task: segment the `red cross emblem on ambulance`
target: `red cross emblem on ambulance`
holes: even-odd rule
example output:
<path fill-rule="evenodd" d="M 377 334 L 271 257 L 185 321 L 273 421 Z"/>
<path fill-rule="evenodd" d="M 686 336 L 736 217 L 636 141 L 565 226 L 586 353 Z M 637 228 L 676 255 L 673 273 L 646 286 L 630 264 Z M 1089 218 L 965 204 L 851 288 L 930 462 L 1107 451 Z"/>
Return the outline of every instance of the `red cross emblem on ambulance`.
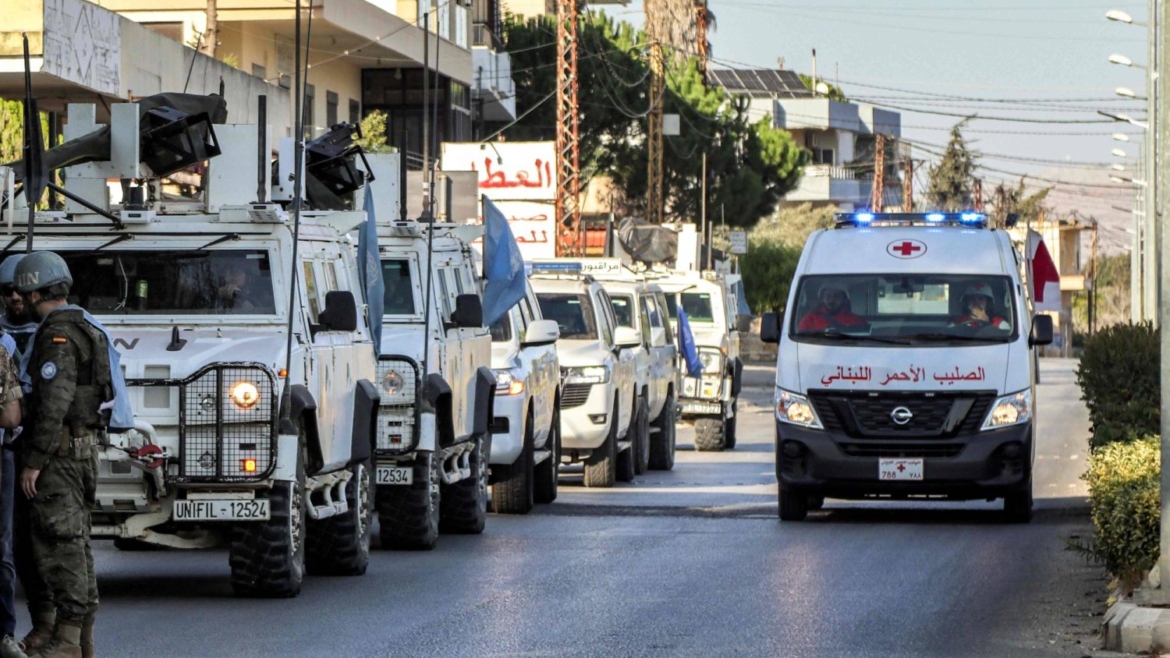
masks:
<path fill-rule="evenodd" d="M 908 240 L 896 240 L 890 243 L 887 247 L 887 253 L 894 257 L 904 259 L 914 259 L 926 253 L 927 247 L 923 242 L 916 240 Z"/>

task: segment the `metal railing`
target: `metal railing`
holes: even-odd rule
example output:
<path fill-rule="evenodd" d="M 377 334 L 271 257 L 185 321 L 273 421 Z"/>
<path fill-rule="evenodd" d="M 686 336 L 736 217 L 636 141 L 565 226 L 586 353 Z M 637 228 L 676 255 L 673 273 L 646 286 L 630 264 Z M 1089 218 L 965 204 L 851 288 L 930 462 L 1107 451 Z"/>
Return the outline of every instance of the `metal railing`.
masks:
<path fill-rule="evenodd" d="M 501 37 L 496 31 L 492 29 L 493 26 L 487 23 L 481 23 L 477 22 L 473 24 L 473 46 L 480 46 L 487 47 L 492 50 L 498 52 L 503 51 L 503 45 Z"/>
<path fill-rule="evenodd" d="M 805 167 L 804 176 L 808 178 L 826 178 L 850 180 L 856 180 L 857 176 L 855 171 L 841 166 L 822 164 L 812 164 Z"/>

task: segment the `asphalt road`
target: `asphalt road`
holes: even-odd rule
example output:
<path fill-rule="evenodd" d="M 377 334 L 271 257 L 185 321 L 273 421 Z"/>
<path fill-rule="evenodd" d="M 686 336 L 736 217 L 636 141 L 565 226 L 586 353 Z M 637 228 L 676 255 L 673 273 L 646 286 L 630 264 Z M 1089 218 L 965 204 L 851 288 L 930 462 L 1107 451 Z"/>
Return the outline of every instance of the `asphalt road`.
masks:
<path fill-rule="evenodd" d="M 776 520 L 770 420 L 771 368 L 751 367 L 741 418 L 739 448 L 724 454 L 689 451 L 690 430 L 680 432 L 681 453 L 673 473 L 651 473 L 636 483 L 601 492 L 573 486 L 579 475 L 564 475 L 560 500 L 525 517 L 492 516 L 482 537 L 443 537 L 433 553 L 375 552 L 365 578 L 309 578 L 300 597 L 293 600 L 241 600 L 231 597 L 225 552 L 118 552 L 105 543 L 96 551 L 102 602 L 97 634 L 99 653 L 109 657 L 305 656 L 596 656 L 991 657 L 1088 655 L 1100 611 L 1101 573 L 1064 548 L 1067 539 L 1085 534 L 1083 470 L 1088 421 L 1072 376 L 1072 361 L 1044 361 L 1039 401 L 1038 518 L 1024 527 L 1000 524 L 995 505 L 980 502 L 942 505 L 831 502 L 805 524 L 781 524 Z"/>

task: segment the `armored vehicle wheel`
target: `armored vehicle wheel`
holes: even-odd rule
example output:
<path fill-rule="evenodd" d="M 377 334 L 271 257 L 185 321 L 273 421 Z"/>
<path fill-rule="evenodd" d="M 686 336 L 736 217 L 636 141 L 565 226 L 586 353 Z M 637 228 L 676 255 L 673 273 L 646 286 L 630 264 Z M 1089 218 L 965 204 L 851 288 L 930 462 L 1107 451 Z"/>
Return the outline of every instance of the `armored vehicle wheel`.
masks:
<path fill-rule="evenodd" d="M 639 403 L 639 414 L 636 426 L 638 432 L 631 444 L 637 450 L 634 454 L 634 469 L 637 476 L 649 471 L 650 444 L 649 406 L 644 396 Z"/>
<path fill-rule="evenodd" d="M 1003 504 L 1004 518 L 1009 523 L 1029 523 L 1033 516 L 1033 500 L 1032 485 L 1030 481 L 1018 491 L 1005 496 Z"/>
<path fill-rule="evenodd" d="M 485 528 L 487 512 L 487 468 L 486 459 L 483 453 L 483 437 L 475 439 L 475 446 L 469 458 L 470 477 L 450 485 L 443 486 L 440 509 L 440 532 L 448 534 L 481 534 Z"/>
<path fill-rule="evenodd" d="M 668 395 L 664 408 L 658 419 L 653 423 L 656 430 L 650 437 L 649 464 L 650 470 L 672 470 L 675 458 L 676 425 L 677 421 L 675 401 L 672 395 Z"/>
<path fill-rule="evenodd" d="M 802 521 L 807 517 L 809 504 L 809 496 L 788 489 L 782 485 L 779 487 L 778 500 L 779 505 L 778 512 L 779 518 L 784 521 Z"/>
<path fill-rule="evenodd" d="M 561 457 L 560 424 L 559 409 L 554 414 L 546 447 L 550 452 L 550 456 L 535 467 L 534 497 L 535 503 L 546 504 L 551 503 L 557 499 L 559 482 L 559 468 Z"/>
<path fill-rule="evenodd" d="M 305 548 L 306 514 L 304 456 L 302 451 L 297 466 L 297 480 L 293 482 L 277 481 L 269 491 L 270 509 L 270 520 L 263 522 L 238 523 L 232 528 L 229 555 L 233 591 L 238 596 L 281 598 L 296 597 L 300 592 L 305 568 Z M 302 430 L 299 443 L 303 446 L 306 438 Z"/>
<path fill-rule="evenodd" d="M 733 415 L 730 419 L 725 419 L 724 440 L 724 449 L 735 449 L 737 437 L 738 403 L 737 401 L 732 404 Z"/>
<path fill-rule="evenodd" d="M 695 430 L 695 451 L 721 451 L 725 448 L 724 419 L 720 417 L 702 417 L 696 419 L 694 424 Z"/>
<path fill-rule="evenodd" d="M 513 464 L 495 466 L 500 471 L 499 478 L 492 488 L 492 501 L 495 512 L 505 514 L 527 514 L 534 505 L 534 456 L 533 417 L 530 411 L 527 417 L 522 451 Z"/>
<path fill-rule="evenodd" d="M 351 466 L 352 477 L 345 488 L 348 509 L 345 513 L 308 524 L 306 567 L 311 575 L 349 576 L 362 575 L 367 571 L 370 554 L 370 533 L 372 497 L 372 468 L 368 461 Z"/>
<path fill-rule="evenodd" d="M 413 483 L 409 485 L 386 485 L 376 487 L 376 505 L 379 521 L 381 545 L 383 549 L 410 550 L 432 550 L 436 544 L 439 532 L 440 491 L 438 469 L 438 460 L 432 452 L 417 453 L 413 464 Z"/>
<path fill-rule="evenodd" d="M 609 434 L 602 445 L 593 451 L 585 461 L 583 482 L 586 487 L 608 488 L 614 485 L 617 473 L 617 403 L 615 399 Z"/>

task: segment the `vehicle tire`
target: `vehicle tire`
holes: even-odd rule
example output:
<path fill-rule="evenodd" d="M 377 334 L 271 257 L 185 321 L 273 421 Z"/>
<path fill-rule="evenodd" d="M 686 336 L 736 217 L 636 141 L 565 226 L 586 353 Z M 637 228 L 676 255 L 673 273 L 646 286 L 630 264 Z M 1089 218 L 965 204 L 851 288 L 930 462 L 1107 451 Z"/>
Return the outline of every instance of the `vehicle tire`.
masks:
<path fill-rule="evenodd" d="M 533 417 L 531 411 L 527 415 L 521 452 L 514 463 L 509 465 L 498 465 L 492 468 L 499 469 L 498 481 L 492 486 L 491 499 L 495 512 L 505 514 L 528 514 L 534 505 L 534 456 Z"/>
<path fill-rule="evenodd" d="M 626 438 L 629 443 L 629 448 L 618 452 L 616 466 L 616 480 L 622 482 L 633 482 L 637 473 L 637 462 L 639 458 L 638 452 L 640 448 L 639 428 L 644 426 L 644 414 L 643 407 L 636 398 L 633 405 L 629 428 L 628 427 Z"/>
<path fill-rule="evenodd" d="M 347 576 L 358 576 L 366 573 L 370 556 L 370 534 L 373 487 L 371 462 L 369 460 L 354 465 L 350 468 L 352 475 L 344 490 L 348 507 L 345 513 L 308 524 L 306 566 L 310 575 Z"/>
<path fill-rule="evenodd" d="M 131 552 L 148 552 L 165 550 L 169 547 L 150 543 L 140 540 L 131 538 L 115 538 L 113 541 L 115 548 L 120 551 Z"/>
<path fill-rule="evenodd" d="M 1005 520 L 1009 523 L 1029 523 L 1033 517 L 1033 497 L 1031 480 L 1019 490 L 1004 497 L 1003 510 Z"/>
<path fill-rule="evenodd" d="M 732 418 L 725 420 L 724 439 L 724 449 L 735 449 L 737 438 L 738 402 L 736 401 L 732 403 L 733 414 Z"/>
<path fill-rule="evenodd" d="M 486 526 L 488 494 L 487 489 L 488 470 L 485 457 L 483 453 L 484 441 L 482 437 L 474 440 L 474 446 L 469 459 L 470 477 L 450 485 L 441 486 L 442 492 L 440 504 L 439 529 L 442 534 L 481 534 Z"/>
<path fill-rule="evenodd" d="M 583 482 L 586 487 L 597 488 L 608 488 L 614 485 L 617 473 L 617 415 L 617 404 L 616 399 L 613 406 L 614 412 L 611 416 L 611 423 L 610 430 L 603 444 L 599 448 L 593 450 L 584 463 L 584 473 Z"/>
<path fill-rule="evenodd" d="M 671 393 L 667 398 L 663 410 L 653 426 L 658 430 L 650 436 L 650 445 L 648 466 L 650 470 L 671 471 L 675 460 L 676 425 L 677 421 L 675 401 Z"/>
<path fill-rule="evenodd" d="M 302 428 L 298 442 L 302 447 L 298 460 L 296 481 L 277 481 L 269 491 L 270 519 L 264 522 L 238 523 L 232 527 L 229 557 L 233 592 L 238 596 L 274 598 L 291 598 L 300 594 L 305 568 L 306 503 L 305 490 L 305 455 L 306 437 Z"/>
<path fill-rule="evenodd" d="M 822 509 L 825 501 L 825 496 L 813 495 L 815 496 L 808 496 L 808 501 L 807 506 L 810 511 L 818 511 Z"/>
<path fill-rule="evenodd" d="M 720 417 L 701 417 L 696 419 L 694 423 L 695 435 L 695 451 L 720 451 L 724 449 L 724 419 Z"/>
<path fill-rule="evenodd" d="M 433 452 L 418 453 L 413 464 L 413 483 L 408 486 L 377 486 L 375 495 L 379 521 L 381 545 L 383 549 L 406 550 L 432 550 L 437 542 L 439 531 L 440 492 L 437 459 Z"/>
<path fill-rule="evenodd" d="M 559 468 L 561 457 L 561 445 L 560 416 L 558 407 L 554 412 L 549 435 L 546 444 L 551 454 L 547 459 L 536 466 L 534 472 L 534 502 L 542 504 L 553 503 L 558 498 L 559 478 Z"/>
<path fill-rule="evenodd" d="M 783 485 L 780 485 L 778 491 L 778 515 L 781 521 L 801 521 L 806 518 L 809 510 L 809 496 L 801 493 L 786 489 Z"/>
<path fill-rule="evenodd" d="M 649 417 L 649 405 L 646 398 L 642 397 L 639 402 L 639 413 L 636 426 L 638 433 L 632 444 L 638 449 L 634 456 L 634 469 L 637 476 L 649 471 L 650 445 L 651 435 Z"/>

